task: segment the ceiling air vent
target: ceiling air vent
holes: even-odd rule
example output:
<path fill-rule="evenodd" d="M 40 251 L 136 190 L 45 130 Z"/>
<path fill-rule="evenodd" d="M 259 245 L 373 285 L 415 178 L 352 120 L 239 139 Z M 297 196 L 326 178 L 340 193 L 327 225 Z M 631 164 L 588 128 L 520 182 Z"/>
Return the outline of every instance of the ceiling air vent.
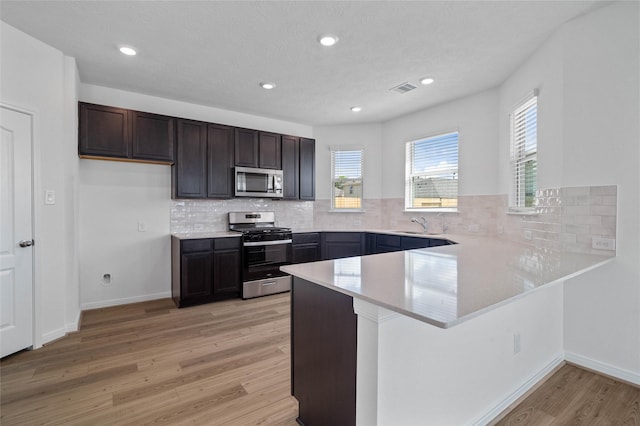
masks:
<path fill-rule="evenodd" d="M 408 82 L 406 82 L 401 84 L 390 89 L 392 91 L 403 94 L 417 88 L 418 87 Z"/>

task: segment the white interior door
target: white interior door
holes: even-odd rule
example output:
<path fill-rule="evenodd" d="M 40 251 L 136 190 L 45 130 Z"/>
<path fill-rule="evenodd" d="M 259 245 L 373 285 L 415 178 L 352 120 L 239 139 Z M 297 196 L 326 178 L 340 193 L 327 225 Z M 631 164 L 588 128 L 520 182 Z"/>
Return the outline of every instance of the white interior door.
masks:
<path fill-rule="evenodd" d="M 0 159 L 0 356 L 5 356 L 33 345 L 33 278 L 32 173 L 32 116 L 4 107 L 0 107 L 1 134 Z"/>

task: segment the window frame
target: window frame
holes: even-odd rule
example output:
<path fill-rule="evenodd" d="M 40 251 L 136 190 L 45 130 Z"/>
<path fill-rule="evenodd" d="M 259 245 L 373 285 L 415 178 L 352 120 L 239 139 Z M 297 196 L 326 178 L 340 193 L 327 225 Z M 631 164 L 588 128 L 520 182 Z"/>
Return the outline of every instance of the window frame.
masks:
<path fill-rule="evenodd" d="M 537 188 L 538 150 L 537 136 L 538 130 L 538 90 L 536 88 L 526 96 L 512 108 L 509 118 L 509 184 L 508 213 L 517 214 L 536 214 L 535 201 L 535 195 Z M 535 152 L 526 152 L 526 136 L 517 136 L 515 132 L 526 130 L 526 126 L 525 122 L 518 126 L 515 122 L 523 115 L 534 105 L 536 113 L 535 120 Z M 526 163 L 532 160 L 534 161 L 535 172 L 533 198 L 532 205 L 527 206 L 526 193 L 527 180 L 526 179 Z"/>
<path fill-rule="evenodd" d="M 459 165 L 460 137 L 460 129 L 455 129 L 438 132 L 424 137 L 405 142 L 405 179 L 404 212 L 431 212 L 435 213 L 448 212 L 458 212 L 459 188 L 460 169 Z M 412 207 L 412 177 L 420 174 L 412 173 L 413 165 L 410 161 L 411 155 L 410 153 L 413 145 L 422 141 L 444 137 L 452 134 L 456 134 L 457 150 L 457 164 L 455 173 L 458 184 L 455 196 L 455 206 L 439 207 Z"/>
<path fill-rule="evenodd" d="M 330 177 L 331 181 L 330 186 L 330 212 L 351 213 L 349 212 L 358 213 L 364 212 L 364 147 L 357 145 L 346 145 L 342 146 L 333 146 L 329 147 L 330 153 Z M 352 208 L 336 207 L 335 203 L 336 199 L 335 192 L 336 187 L 335 186 L 335 156 L 337 152 L 351 152 L 354 151 L 360 151 L 360 193 L 360 208 Z"/>

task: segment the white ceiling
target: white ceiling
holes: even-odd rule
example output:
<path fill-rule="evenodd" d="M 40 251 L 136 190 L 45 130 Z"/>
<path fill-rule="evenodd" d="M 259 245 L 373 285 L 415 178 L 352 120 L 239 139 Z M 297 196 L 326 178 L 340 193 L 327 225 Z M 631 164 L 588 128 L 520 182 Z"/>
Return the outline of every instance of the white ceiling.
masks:
<path fill-rule="evenodd" d="M 178 1 L 4 1 L 0 2 L 0 16 L 3 21 L 75 58 L 82 82 L 313 125 L 324 125 L 383 121 L 492 87 L 500 83 L 564 22 L 608 3 L 604 1 Z M 339 43 L 331 48 L 319 46 L 317 36 L 328 32 L 340 37 Z M 400 95 L 388 89 L 407 81 L 417 84 L 419 88 Z M 125 57 L 115 49 L 122 44 L 132 45 L 140 51 L 136 57 Z M 419 86 L 418 79 L 432 75 L 437 81 L 429 86 Z M 277 88 L 268 92 L 258 86 L 261 81 L 276 82 Z M 356 114 L 348 109 L 357 104 L 364 109 Z"/>

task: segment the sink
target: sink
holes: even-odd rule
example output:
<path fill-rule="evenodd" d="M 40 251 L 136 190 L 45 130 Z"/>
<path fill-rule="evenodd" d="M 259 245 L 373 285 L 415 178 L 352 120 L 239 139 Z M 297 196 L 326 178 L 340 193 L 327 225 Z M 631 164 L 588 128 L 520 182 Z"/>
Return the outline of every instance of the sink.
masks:
<path fill-rule="evenodd" d="M 397 230 L 396 230 L 392 230 L 391 232 L 398 233 L 407 234 L 422 235 L 427 236 L 431 236 L 440 235 L 440 234 L 428 232 L 426 233 L 418 231 Z"/>

